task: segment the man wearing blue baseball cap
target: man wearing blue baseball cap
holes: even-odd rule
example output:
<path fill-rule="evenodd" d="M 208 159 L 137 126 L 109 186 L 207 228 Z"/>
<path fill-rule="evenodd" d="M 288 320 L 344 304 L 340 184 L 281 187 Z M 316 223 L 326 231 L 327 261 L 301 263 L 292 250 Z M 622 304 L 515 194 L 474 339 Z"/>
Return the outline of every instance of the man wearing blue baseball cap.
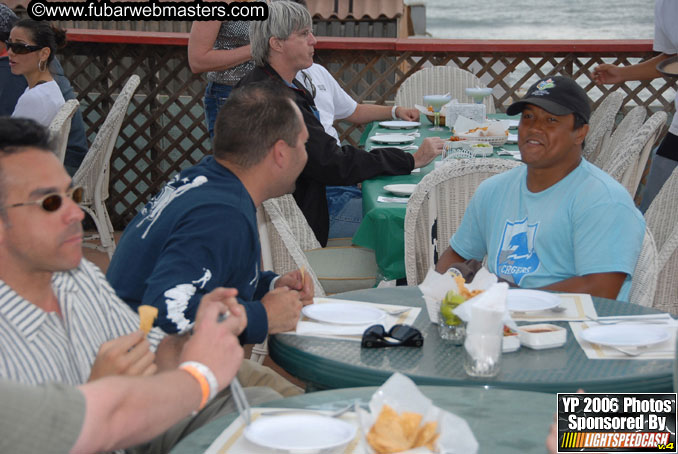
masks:
<path fill-rule="evenodd" d="M 572 79 L 561 76 L 551 76 L 539 81 L 530 87 L 525 97 L 511 105 L 506 112 L 510 115 L 521 114 L 518 132 L 521 159 L 526 164 L 488 179 L 479 186 L 467 208 L 460 227 L 450 240 L 450 247 L 441 256 L 436 267 L 439 273 L 447 270 L 452 264 L 470 259 L 482 260 L 486 256 L 489 270 L 515 286 L 581 293 L 628 301 L 631 279 L 643 241 L 645 222 L 625 188 L 603 171 L 582 158 L 582 147 L 587 132 L 591 110 L 586 92 Z"/>

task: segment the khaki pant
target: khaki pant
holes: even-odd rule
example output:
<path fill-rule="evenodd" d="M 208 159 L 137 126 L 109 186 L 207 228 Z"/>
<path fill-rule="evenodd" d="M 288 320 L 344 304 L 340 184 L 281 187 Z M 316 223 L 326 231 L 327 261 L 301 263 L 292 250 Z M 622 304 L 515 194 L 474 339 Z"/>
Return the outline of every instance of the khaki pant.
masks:
<path fill-rule="evenodd" d="M 259 364 L 256 362 L 245 358 L 238 372 L 237 377 L 244 388 L 253 387 L 268 387 L 285 397 L 291 397 L 304 393 L 303 389 L 293 384 L 270 368 Z"/>
<path fill-rule="evenodd" d="M 147 443 L 127 450 L 128 453 L 139 454 L 164 454 L 169 452 L 179 441 L 192 432 L 218 417 L 237 411 L 237 407 L 231 395 L 230 386 L 223 390 L 201 411 L 197 415 L 188 417 L 176 424 L 166 432 Z M 244 389 L 247 399 L 251 406 L 255 406 L 270 401 L 300 394 L 304 391 L 287 380 L 268 367 L 262 366 L 255 362 L 245 359 L 238 372 L 237 376 Z M 178 394 L 182 390 L 177 390 Z"/>

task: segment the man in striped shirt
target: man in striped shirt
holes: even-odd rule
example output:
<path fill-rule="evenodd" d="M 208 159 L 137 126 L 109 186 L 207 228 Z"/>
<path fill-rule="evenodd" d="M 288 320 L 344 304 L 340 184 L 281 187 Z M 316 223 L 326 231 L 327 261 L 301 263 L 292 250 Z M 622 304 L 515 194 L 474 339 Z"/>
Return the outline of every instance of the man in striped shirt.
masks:
<path fill-rule="evenodd" d="M 118 375 L 144 376 L 153 374 L 158 370 L 177 368 L 182 347 L 188 336 L 167 336 L 156 327 L 146 336 L 139 329 L 139 316 L 118 298 L 99 269 L 82 257 L 82 211 L 78 205 L 82 195 L 81 189 L 74 187 L 70 178 L 52 150 L 47 131 L 32 120 L 0 117 L 0 376 L 28 384 L 55 382 L 77 385 L 105 376 Z M 182 422 L 137 452 L 166 452 L 181 438 L 214 417 L 236 410 L 227 391 L 216 398 L 194 418 Z M 246 390 L 249 399 L 260 402 L 281 397 L 278 393 L 266 388 L 253 388 Z"/>

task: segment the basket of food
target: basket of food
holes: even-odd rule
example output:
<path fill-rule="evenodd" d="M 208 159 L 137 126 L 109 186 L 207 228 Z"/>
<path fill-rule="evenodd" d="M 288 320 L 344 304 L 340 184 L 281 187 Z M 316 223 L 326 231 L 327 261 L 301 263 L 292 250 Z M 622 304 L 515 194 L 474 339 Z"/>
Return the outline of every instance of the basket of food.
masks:
<path fill-rule="evenodd" d="M 486 126 L 481 126 L 470 129 L 464 133 L 459 135 L 462 139 L 487 143 L 495 147 L 499 147 L 505 144 L 508 138 L 509 131 L 500 126 L 499 128 L 493 124 Z"/>
<path fill-rule="evenodd" d="M 460 135 L 462 139 L 478 142 L 482 142 L 487 143 L 494 147 L 499 147 L 505 144 L 509 135 L 491 136 L 480 136 L 470 135 Z"/>

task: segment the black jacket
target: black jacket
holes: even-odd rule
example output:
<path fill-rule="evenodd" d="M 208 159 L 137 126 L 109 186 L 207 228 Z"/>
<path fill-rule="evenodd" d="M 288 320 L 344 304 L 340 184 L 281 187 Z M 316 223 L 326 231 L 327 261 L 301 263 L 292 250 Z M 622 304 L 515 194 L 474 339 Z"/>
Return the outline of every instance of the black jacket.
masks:
<path fill-rule="evenodd" d="M 326 133 L 315 114 L 316 108 L 312 97 L 301 84 L 295 81 L 295 88 L 289 87 L 272 67 L 267 65 L 263 67 L 258 66 L 241 80 L 237 86 L 268 79 L 279 80 L 281 85 L 293 92 L 293 97 L 303 116 L 309 135 L 306 146 L 308 162 L 296 182 L 296 189 L 293 195 L 321 245 L 327 245 L 329 229 L 329 214 L 325 186 L 330 185 L 352 185 L 380 175 L 400 175 L 410 173 L 414 167 L 414 158 L 410 153 L 394 148 L 386 148 L 374 150 L 370 152 L 349 145 L 339 146 L 334 138 Z"/>

